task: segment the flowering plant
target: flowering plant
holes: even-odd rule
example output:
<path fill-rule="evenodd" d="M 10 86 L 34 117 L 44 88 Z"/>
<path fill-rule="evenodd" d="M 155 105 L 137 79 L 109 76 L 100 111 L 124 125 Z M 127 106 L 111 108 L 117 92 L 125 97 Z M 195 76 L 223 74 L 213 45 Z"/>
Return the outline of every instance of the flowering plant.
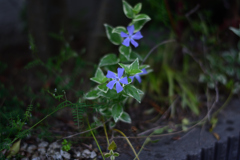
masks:
<path fill-rule="evenodd" d="M 124 104 L 126 103 L 127 99 L 131 97 L 135 99 L 140 103 L 142 95 L 145 94 L 141 90 L 136 88 L 133 84 L 134 77 L 141 83 L 140 75 L 149 73 L 149 65 L 140 65 L 139 62 L 143 61 L 142 57 L 137 53 L 131 50 L 130 42 L 134 47 L 138 47 L 140 45 L 134 40 L 139 40 L 143 37 L 140 31 L 143 26 L 150 20 L 149 16 L 145 14 L 139 14 L 143 5 L 140 2 L 133 7 L 124 0 L 123 1 L 123 9 L 124 13 L 131 21 L 128 27 L 126 28 L 122 26 L 113 27 L 107 24 L 104 24 L 107 36 L 111 43 L 115 45 L 119 45 L 119 54 L 108 54 L 101 58 L 96 71 L 95 76 L 89 79 L 99 84 L 96 87 L 84 95 L 84 98 L 88 100 L 92 100 L 100 104 L 97 108 L 97 112 L 98 112 L 107 118 L 113 118 L 114 122 L 110 122 L 110 128 L 114 127 L 115 123 L 120 120 L 127 123 L 131 123 L 131 119 L 128 113 L 124 111 Z M 117 74 L 113 72 L 117 70 Z"/>

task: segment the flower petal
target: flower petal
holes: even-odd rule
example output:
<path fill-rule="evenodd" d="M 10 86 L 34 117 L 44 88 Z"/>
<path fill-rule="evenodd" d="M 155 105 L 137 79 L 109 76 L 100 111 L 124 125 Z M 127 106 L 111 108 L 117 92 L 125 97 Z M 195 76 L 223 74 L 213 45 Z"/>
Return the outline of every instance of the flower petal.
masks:
<path fill-rule="evenodd" d="M 119 68 L 117 69 L 118 71 L 118 78 L 120 79 L 122 77 L 124 70 L 124 68 Z"/>
<path fill-rule="evenodd" d="M 123 89 L 123 88 L 118 81 L 117 83 L 116 81 L 116 87 L 117 93 L 121 92 Z"/>
<path fill-rule="evenodd" d="M 134 45 L 135 48 L 138 47 L 138 43 L 132 39 L 131 40 L 131 44 Z"/>
<path fill-rule="evenodd" d="M 135 75 L 135 78 L 139 81 L 137 82 L 141 83 L 141 77 L 139 75 Z"/>
<path fill-rule="evenodd" d="M 114 72 L 108 70 L 106 77 L 109 78 L 117 79 L 116 78 L 116 76 Z"/>
<path fill-rule="evenodd" d="M 128 26 L 127 29 L 130 36 L 132 36 L 132 35 L 134 31 L 134 25 L 130 26 Z"/>
<path fill-rule="evenodd" d="M 147 74 L 147 72 L 145 68 L 143 68 L 142 71 L 143 72 L 139 74 Z"/>
<path fill-rule="evenodd" d="M 133 82 L 134 77 L 135 76 L 131 76 L 129 77 Z"/>
<path fill-rule="evenodd" d="M 134 39 L 138 40 L 144 37 L 142 36 L 140 31 L 136 32 L 132 37 Z"/>
<path fill-rule="evenodd" d="M 124 84 L 128 84 L 128 78 L 126 77 L 123 78 L 118 81 L 122 83 Z"/>
<path fill-rule="evenodd" d="M 122 44 L 128 47 L 130 44 L 130 40 L 128 36 L 123 42 Z"/>
<path fill-rule="evenodd" d="M 127 34 L 123 32 L 122 31 L 120 35 L 122 36 L 120 37 L 128 37 L 128 34 Z"/>
<path fill-rule="evenodd" d="M 118 81 L 115 80 L 113 80 L 109 82 L 106 86 L 110 89 L 111 89 L 115 86 L 113 85 Z"/>

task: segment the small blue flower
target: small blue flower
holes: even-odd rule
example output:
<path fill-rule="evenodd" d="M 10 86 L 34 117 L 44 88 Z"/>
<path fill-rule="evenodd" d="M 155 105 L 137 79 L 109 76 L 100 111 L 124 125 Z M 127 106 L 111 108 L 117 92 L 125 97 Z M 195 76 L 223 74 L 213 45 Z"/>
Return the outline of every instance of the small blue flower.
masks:
<path fill-rule="evenodd" d="M 137 48 L 138 44 L 135 40 L 134 42 L 134 39 L 138 40 L 142 38 L 143 37 L 140 32 L 141 31 L 139 31 L 134 34 L 133 35 L 134 29 L 134 25 L 130 26 L 127 27 L 127 28 L 129 35 L 123 32 L 121 32 L 121 37 L 125 37 L 123 38 L 127 37 L 123 42 L 122 44 L 128 47 L 130 45 L 130 41 L 132 45 L 134 45 L 135 48 L 136 46 Z"/>
<path fill-rule="evenodd" d="M 147 74 L 147 72 L 145 68 L 141 70 L 143 71 L 141 73 L 137 73 L 136 75 L 128 77 L 132 79 L 132 82 L 135 77 L 137 79 L 139 83 L 141 83 L 141 79 L 140 75 Z"/>
<path fill-rule="evenodd" d="M 122 84 L 128 84 L 128 80 L 127 77 L 125 77 L 121 79 L 122 75 L 123 75 L 124 69 L 122 68 L 118 68 L 118 76 L 116 76 L 116 74 L 110 71 L 109 70 L 106 76 L 108 78 L 112 78 L 113 80 L 109 82 L 106 86 L 110 89 L 112 89 L 114 86 L 116 82 L 116 87 L 117 93 L 121 92 L 123 89 L 124 88 L 120 85 L 120 81 Z"/>

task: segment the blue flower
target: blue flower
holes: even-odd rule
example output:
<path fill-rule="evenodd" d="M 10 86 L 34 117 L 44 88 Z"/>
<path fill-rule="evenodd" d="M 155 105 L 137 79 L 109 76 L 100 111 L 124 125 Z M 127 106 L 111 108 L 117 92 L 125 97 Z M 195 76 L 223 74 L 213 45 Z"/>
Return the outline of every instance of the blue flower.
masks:
<path fill-rule="evenodd" d="M 118 76 L 116 76 L 116 74 L 110 71 L 109 70 L 106 76 L 108 78 L 112 78 L 113 80 L 109 82 L 106 86 L 110 89 L 112 89 L 114 86 L 116 82 L 116 87 L 117 93 L 121 92 L 123 89 L 124 88 L 120 85 L 120 81 L 122 84 L 128 84 L 128 80 L 127 77 L 121 78 L 123 74 L 124 70 L 123 68 L 118 68 Z"/>
<path fill-rule="evenodd" d="M 143 37 L 140 32 L 141 31 L 139 31 L 134 34 L 133 35 L 134 29 L 134 25 L 130 26 L 127 27 L 127 28 L 129 35 L 123 32 L 121 32 L 121 37 L 125 37 L 123 38 L 127 37 L 123 42 L 122 44 L 128 47 L 130 45 L 130 41 L 132 45 L 134 45 L 135 48 L 136 46 L 137 48 L 138 44 L 135 40 L 138 40 L 142 38 Z"/>
<path fill-rule="evenodd" d="M 142 69 L 142 72 L 141 73 L 137 73 L 136 75 L 128 77 L 132 79 L 132 82 L 135 77 L 137 79 L 139 83 L 141 83 L 141 79 L 140 75 L 147 74 L 147 73 L 146 69 Z"/>

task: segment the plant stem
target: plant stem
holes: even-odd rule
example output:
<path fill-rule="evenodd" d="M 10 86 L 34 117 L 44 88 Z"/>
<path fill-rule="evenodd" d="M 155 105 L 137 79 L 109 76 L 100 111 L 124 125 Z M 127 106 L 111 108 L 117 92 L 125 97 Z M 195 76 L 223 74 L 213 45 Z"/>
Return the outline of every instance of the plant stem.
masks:
<path fill-rule="evenodd" d="M 142 65 L 150 55 L 155 49 L 164 44 L 172 42 L 176 42 L 175 41 L 174 39 L 170 40 L 166 40 L 154 46 L 148 53 L 145 57 L 141 64 Z"/>
<path fill-rule="evenodd" d="M 139 155 L 144 147 L 149 141 L 149 137 L 152 135 L 153 135 L 154 132 L 152 132 L 145 140 L 139 151 L 137 155 L 139 156 Z M 136 157 L 132 160 L 134 160 L 138 157 Z"/>
<path fill-rule="evenodd" d="M 127 137 L 124 133 L 117 129 L 113 129 L 118 132 L 125 137 L 126 140 L 133 151 L 136 157 L 134 158 L 137 158 L 139 160 L 138 155 L 137 156 L 136 152 L 131 143 Z"/>
<path fill-rule="evenodd" d="M 109 142 L 108 135 L 106 130 L 106 126 L 104 122 L 103 124 L 104 130 L 106 138 L 106 139 L 109 147 Z"/>
<path fill-rule="evenodd" d="M 104 156 L 99 145 L 97 140 L 94 135 L 91 129 L 91 127 L 89 123 L 88 118 L 86 118 L 88 126 L 90 129 L 90 131 L 95 141 L 102 156 L 104 160 L 105 160 Z"/>
<path fill-rule="evenodd" d="M 38 122 L 32 126 L 32 127 L 27 130 L 26 130 L 22 133 L 25 133 L 29 131 L 43 121 L 51 115 L 61 109 L 66 107 L 67 106 L 72 105 L 72 103 L 71 102 L 66 100 L 66 101 L 61 103 L 61 104 L 67 102 L 71 103 L 63 106 L 64 107 L 59 108 L 56 110 L 55 110 L 46 116 Z M 14 138 L 14 139 L 11 143 L 11 144 L 15 142 L 18 138 Z"/>
<path fill-rule="evenodd" d="M 217 111 L 213 113 L 212 117 L 216 117 L 221 110 L 224 109 L 231 99 L 233 95 L 232 89 L 231 92 L 228 97 L 226 101 L 224 103 Z"/>

